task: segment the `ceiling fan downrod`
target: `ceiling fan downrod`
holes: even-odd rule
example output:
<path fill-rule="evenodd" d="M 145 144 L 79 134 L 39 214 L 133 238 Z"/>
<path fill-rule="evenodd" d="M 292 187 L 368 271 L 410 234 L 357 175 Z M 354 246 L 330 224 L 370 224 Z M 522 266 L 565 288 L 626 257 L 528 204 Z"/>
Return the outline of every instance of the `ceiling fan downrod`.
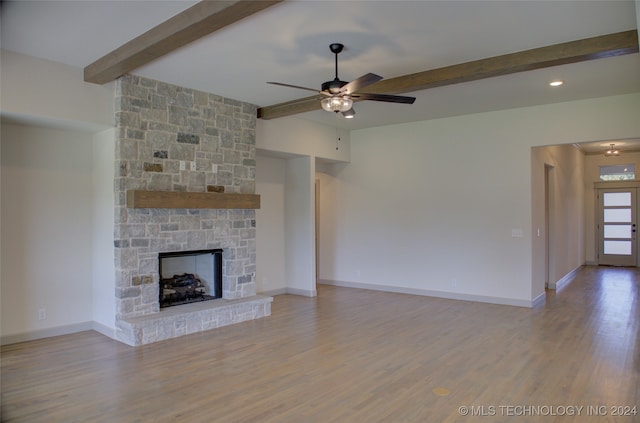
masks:
<path fill-rule="evenodd" d="M 326 91 L 334 95 L 338 95 L 342 87 L 348 83 L 345 81 L 341 81 L 338 76 L 338 54 L 343 51 L 344 45 L 340 43 L 333 43 L 329 46 L 331 51 L 335 56 L 335 76 L 334 80 L 330 81 L 324 82 L 321 87 L 322 91 Z"/>
<path fill-rule="evenodd" d="M 330 44 L 330 49 L 333 54 L 334 52 L 335 58 L 335 81 L 339 81 L 338 74 L 338 54 L 342 52 L 344 48 L 344 45 L 340 43 L 334 43 Z"/>

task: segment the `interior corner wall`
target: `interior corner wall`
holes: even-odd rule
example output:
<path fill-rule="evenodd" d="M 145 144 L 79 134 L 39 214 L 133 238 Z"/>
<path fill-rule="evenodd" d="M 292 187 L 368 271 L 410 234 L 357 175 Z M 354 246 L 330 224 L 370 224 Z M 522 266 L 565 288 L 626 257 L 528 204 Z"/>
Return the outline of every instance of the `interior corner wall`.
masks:
<path fill-rule="evenodd" d="M 2 323 L 1 332 L 3 340 L 22 335 L 22 340 L 31 339 L 29 334 L 65 327 L 89 326 L 92 319 L 92 252 L 92 136 L 88 133 L 3 124 L 1 130 L 1 221 L 2 265 L 0 278 L 2 298 L 1 311 Z"/>
<path fill-rule="evenodd" d="M 335 252 L 338 244 L 337 235 L 334 230 L 340 217 L 334 213 L 336 202 L 334 196 L 335 189 L 333 185 L 336 181 L 333 175 L 339 172 L 337 169 L 348 165 L 343 163 L 339 164 L 327 164 L 325 163 L 316 165 L 316 179 L 318 186 L 318 212 L 316 217 L 317 233 L 318 238 L 317 247 L 317 270 L 320 283 L 326 283 L 330 278 L 330 270 L 336 267 L 336 257 Z"/>
<path fill-rule="evenodd" d="M 585 263 L 585 215 L 584 200 L 585 196 L 584 181 L 585 167 L 583 153 L 572 145 L 559 145 L 553 146 L 531 148 L 532 190 L 532 259 L 533 263 L 532 276 L 532 297 L 545 293 L 545 282 L 549 281 L 549 287 L 554 289 L 556 283 Z M 546 181 L 545 176 L 546 168 L 549 168 L 548 187 L 548 214 L 546 210 Z M 548 276 L 545 263 L 547 244 L 549 248 Z M 549 239 L 548 244 L 546 226 L 549 225 Z"/>
<path fill-rule="evenodd" d="M 315 234 L 314 229 L 315 221 L 314 174 L 315 170 L 314 161 L 308 156 L 281 158 L 258 156 L 256 160 L 256 193 L 261 194 L 261 207 L 256 212 L 257 291 L 273 295 L 281 293 L 288 293 L 309 296 L 316 296 L 315 277 Z"/>
<path fill-rule="evenodd" d="M 108 336 L 115 338 L 115 313 L 116 309 L 114 293 L 115 289 L 114 244 L 114 221 L 113 204 L 115 204 L 113 184 L 115 168 L 115 129 L 110 129 L 93 135 L 93 146 L 92 213 L 92 277 L 92 319 L 94 323 L 94 328 Z"/>
<path fill-rule="evenodd" d="M 276 294 L 284 292 L 309 296 L 316 296 L 315 217 L 315 167 L 318 160 L 328 163 L 346 163 L 350 158 L 350 135 L 348 131 L 293 117 L 274 120 L 258 120 L 256 130 L 256 192 L 261 194 L 261 209 L 256 211 L 257 288 L 263 292 Z M 336 135 L 341 138 L 337 143 Z"/>
<path fill-rule="evenodd" d="M 315 259 L 315 202 L 314 189 L 315 161 L 306 156 L 287 159 L 285 163 L 285 214 L 285 247 L 287 260 L 285 264 L 287 292 L 308 296 L 316 296 Z"/>
<path fill-rule="evenodd" d="M 286 180 L 285 175 L 286 159 L 258 156 L 256 160 L 256 192 L 261 198 L 261 208 L 256 210 L 256 284 L 257 292 L 272 295 L 285 292 L 287 287 L 285 265 L 286 260 L 285 243 L 285 186 Z"/>
<path fill-rule="evenodd" d="M 365 284 L 374 288 L 527 306 L 531 306 L 536 296 L 532 289 L 532 200 L 531 147 L 617 138 L 632 138 L 640 136 L 640 94 L 625 95 L 514 109 L 353 131 L 351 135 L 351 162 L 331 175 L 334 206 L 328 219 L 321 215 L 321 222 L 335 222 L 333 227 L 323 226 L 323 235 L 327 230 L 334 241 L 333 261 L 320 260 L 320 278 L 344 284 Z"/>

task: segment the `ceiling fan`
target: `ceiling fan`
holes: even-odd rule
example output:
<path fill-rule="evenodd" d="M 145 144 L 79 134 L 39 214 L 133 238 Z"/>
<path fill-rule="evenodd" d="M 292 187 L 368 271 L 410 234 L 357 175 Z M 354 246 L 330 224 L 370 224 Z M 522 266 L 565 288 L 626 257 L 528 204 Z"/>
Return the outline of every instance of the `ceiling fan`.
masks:
<path fill-rule="evenodd" d="M 413 104 L 416 97 L 401 96 L 384 94 L 362 93 L 356 92 L 383 79 L 383 77 L 372 73 L 368 73 L 350 82 L 340 80 L 338 76 L 338 54 L 343 51 L 344 45 L 340 43 L 332 43 L 329 47 L 331 52 L 335 54 L 335 79 L 325 82 L 321 86 L 321 90 L 294 85 L 276 82 L 266 82 L 271 84 L 311 91 L 321 94 L 321 106 L 326 111 L 338 113 L 341 112 L 345 118 L 352 118 L 356 115 L 353 106 L 353 100 L 368 100 L 407 104 Z"/>

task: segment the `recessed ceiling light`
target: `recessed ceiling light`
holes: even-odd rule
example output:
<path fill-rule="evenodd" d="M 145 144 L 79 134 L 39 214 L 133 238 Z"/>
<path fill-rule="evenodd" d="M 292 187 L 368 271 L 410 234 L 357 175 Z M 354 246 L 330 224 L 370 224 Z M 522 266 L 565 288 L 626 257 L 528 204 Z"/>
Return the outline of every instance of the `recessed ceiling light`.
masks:
<path fill-rule="evenodd" d="M 550 86 L 555 87 L 563 85 L 563 81 L 559 80 L 557 80 L 549 83 Z"/>

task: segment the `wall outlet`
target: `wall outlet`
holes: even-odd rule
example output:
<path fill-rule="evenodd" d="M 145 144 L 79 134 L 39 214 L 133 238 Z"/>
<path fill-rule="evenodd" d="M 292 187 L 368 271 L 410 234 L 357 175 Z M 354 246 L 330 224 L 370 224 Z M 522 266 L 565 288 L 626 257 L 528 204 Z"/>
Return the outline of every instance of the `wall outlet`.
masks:
<path fill-rule="evenodd" d="M 186 169 L 186 166 L 185 161 L 180 161 L 179 167 L 181 171 Z"/>
<path fill-rule="evenodd" d="M 196 164 L 195 162 L 191 162 L 190 165 L 190 170 L 192 171 L 196 171 Z"/>
<path fill-rule="evenodd" d="M 41 307 L 38 311 L 38 320 L 46 320 L 46 309 L 42 308 Z"/>

